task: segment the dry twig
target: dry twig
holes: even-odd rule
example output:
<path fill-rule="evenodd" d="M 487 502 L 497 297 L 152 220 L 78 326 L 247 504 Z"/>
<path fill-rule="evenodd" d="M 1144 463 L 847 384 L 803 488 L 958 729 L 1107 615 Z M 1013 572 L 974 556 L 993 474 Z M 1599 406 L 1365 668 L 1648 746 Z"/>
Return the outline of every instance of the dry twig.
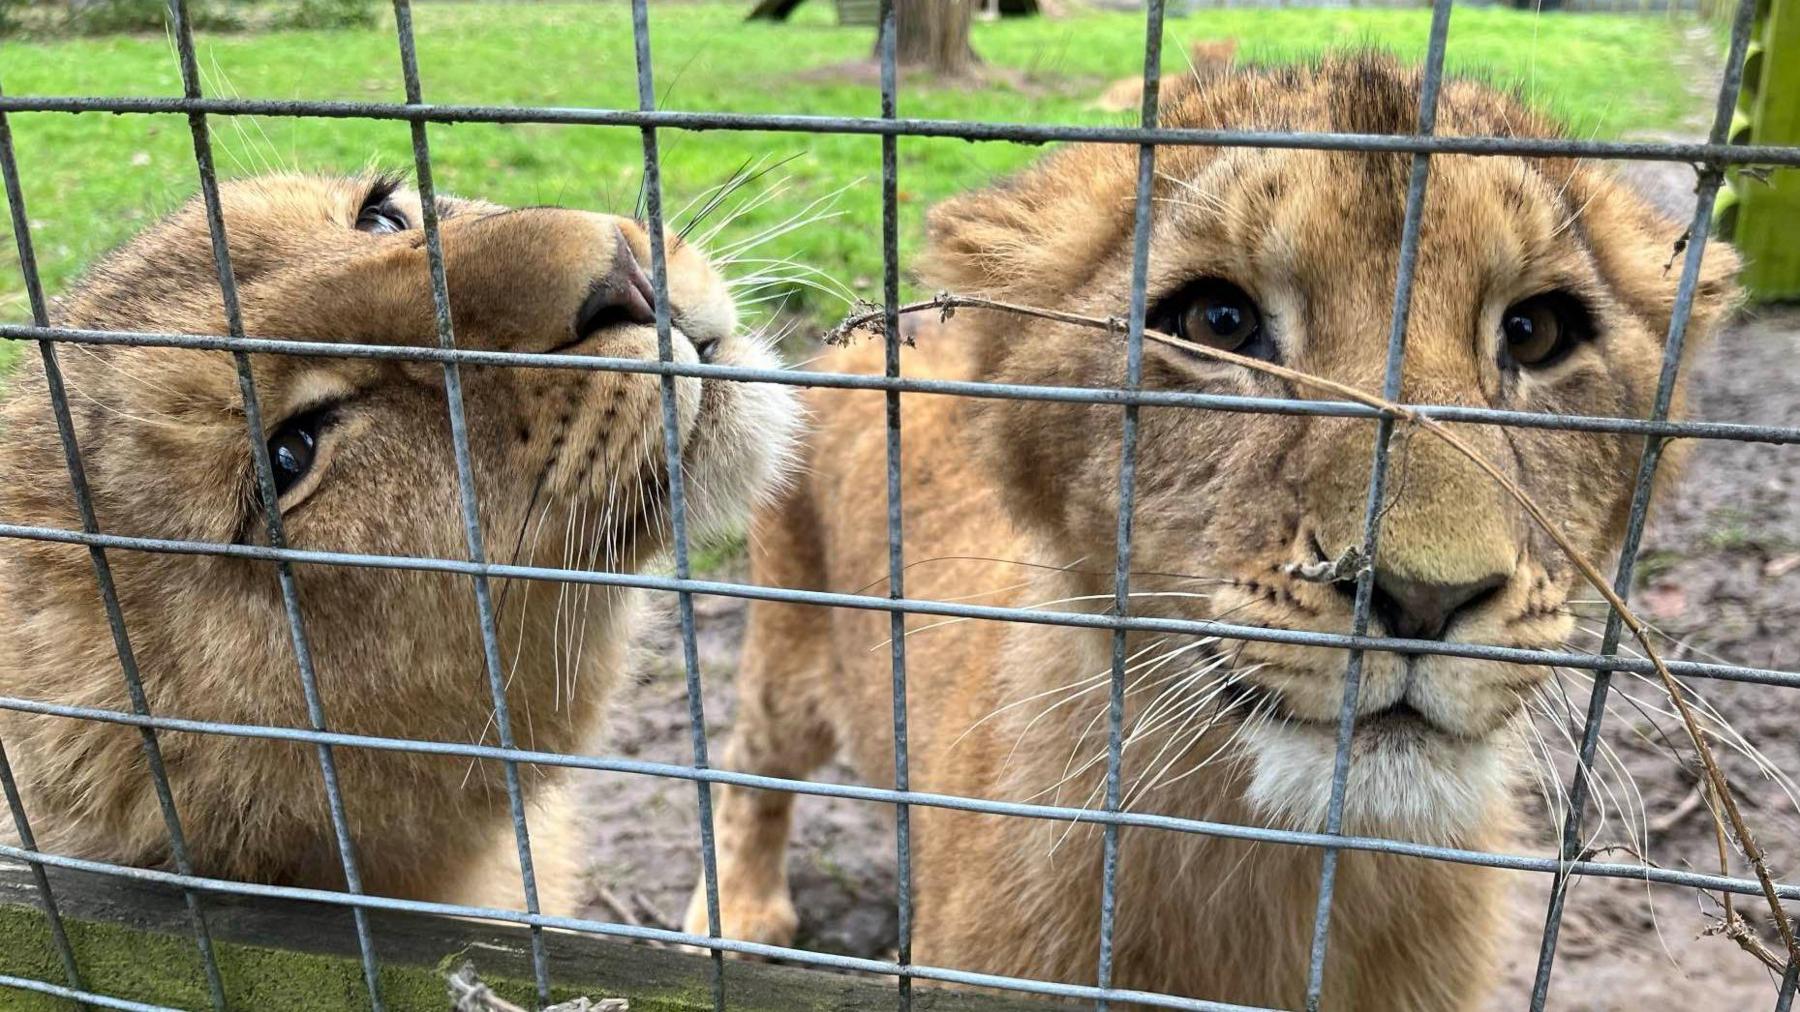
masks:
<path fill-rule="evenodd" d="M 1425 430 L 1463 455 L 1502 487 L 1567 556 L 1586 580 L 1620 617 L 1655 670 L 1670 701 L 1675 706 L 1704 769 L 1708 811 L 1712 815 L 1720 849 L 1721 874 L 1729 874 L 1725 837 L 1727 824 L 1751 864 L 1790 960 L 1800 960 L 1800 947 L 1763 854 L 1741 814 L 1736 799 L 1683 692 L 1652 641 L 1651 630 L 1640 620 L 1592 563 L 1581 555 L 1535 501 L 1514 481 L 1441 422 L 1411 408 L 1351 386 L 1283 366 L 1194 343 L 1146 328 L 1143 339 L 1205 358 L 1239 366 L 1379 410 L 1395 419 Z M 1009 313 L 1123 334 L 1127 325 L 1117 317 L 1097 317 L 945 292 L 933 298 L 896 307 L 899 315 L 935 310 L 947 321 L 959 307 Z M 1778 972 L 1784 968 L 1733 910 L 1730 892 L 1721 895 L 1727 917 L 1722 933 Z M 850 316 L 824 336 L 828 344 L 847 344 L 859 330 L 880 332 L 886 309 L 875 307 Z"/>
<path fill-rule="evenodd" d="M 495 994 L 479 978 L 472 962 L 464 962 L 460 968 L 446 977 L 452 1012 L 527 1012 L 523 1008 Z M 594 999 L 579 997 L 547 1008 L 544 1012 L 629 1012 L 629 1001 L 621 998 Z"/>
<path fill-rule="evenodd" d="M 643 927 L 642 922 L 631 905 L 617 895 L 603 883 L 598 883 L 593 887 L 599 901 L 612 912 L 620 922 L 635 927 Z"/>
<path fill-rule="evenodd" d="M 1677 826 L 1702 805 L 1703 788 L 1697 784 L 1673 809 L 1649 821 L 1646 828 L 1652 834 L 1661 834 L 1666 833 Z"/>

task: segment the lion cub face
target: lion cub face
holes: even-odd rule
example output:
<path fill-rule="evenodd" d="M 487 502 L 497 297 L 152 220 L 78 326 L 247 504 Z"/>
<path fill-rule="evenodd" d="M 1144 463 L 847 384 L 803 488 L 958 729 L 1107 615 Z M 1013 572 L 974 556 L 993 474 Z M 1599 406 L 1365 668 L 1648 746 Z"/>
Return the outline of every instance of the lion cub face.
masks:
<path fill-rule="evenodd" d="M 1402 401 L 1642 418 L 1652 403 L 1678 272 L 1665 267 L 1682 226 L 1661 220 L 1598 169 L 1561 160 L 1433 157 L 1403 367 Z M 1149 327 L 1379 393 L 1382 388 L 1409 166 L 1406 156 L 1165 147 L 1158 150 L 1148 281 Z M 1361 545 L 1375 425 L 1366 420 L 1145 407 L 1138 455 L 1133 610 L 1291 629 L 1348 632 L 1353 585 L 1305 582 L 1291 573 Z M 1375 570 L 1374 634 L 1534 648 L 1557 647 L 1572 627 L 1565 603 L 1580 590 L 1578 573 L 1504 491 L 1439 440 L 1402 428 L 1395 436 Z M 1478 660 L 1374 653 L 1366 656 L 1347 814 L 1352 831 L 1453 840 L 1475 829 L 1505 783 L 1504 733 L 1546 671 Z M 1056 154 L 1008 185 L 952 201 L 932 217 L 934 282 L 954 290 L 1095 315 L 1123 317 L 1128 304 L 1135 148 L 1089 146 Z M 1322 827 L 1346 660 L 1339 650 L 1222 641 L 1237 683 L 1220 696 L 1247 726 L 1237 745 L 1253 759 L 1243 790 L 1253 809 L 1277 824 Z M 1044 534 L 1094 566 L 1113 555 L 1120 431 L 1118 409 L 994 402 L 982 409 L 983 435 L 1021 513 Z M 1358 55 L 1310 69 L 1249 73 L 1176 90 L 1165 102 L 1165 126 L 1409 134 L 1416 129 L 1417 76 L 1382 58 Z M 1590 559 L 1602 564 L 1617 550 L 1642 442 L 1607 435 L 1471 425 L 1457 431 L 1528 492 Z M 1111 385 L 1124 379 L 1124 342 L 1093 330 L 984 313 L 975 325 L 986 378 L 1010 382 Z M 1286 399 L 1324 396 L 1251 371 L 1147 342 L 1145 387 Z M 1470 83 L 1449 83 L 1441 96 L 1442 133 L 1547 136 L 1556 132 L 1509 97 Z M 1712 325 L 1730 298 L 1730 251 L 1708 256 L 1689 342 Z"/>
<path fill-rule="evenodd" d="M 641 373 L 463 364 L 461 373 L 468 441 L 490 562 L 630 571 L 667 546 L 670 516 L 660 376 Z M 294 548 L 467 559 L 443 368 L 439 362 L 261 355 L 251 357 L 287 542 Z M 229 543 L 267 540 L 236 370 L 229 354 L 154 347 L 60 345 L 59 354 L 100 524 L 108 533 Z M 220 194 L 246 333 L 252 337 L 436 348 L 439 335 L 418 195 L 390 179 L 277 176 L 227 183 Z M 657 358 L 647 232 L 637 220 L 555 207 L 511 208 L 446 197 L 438 201 L 451 319 L 460 349 L 652 360 Z M 482 669 L 481 647 L 466 579 L 319 565 L 300 569 L 308 630 L 321 671 L 340 671 L 396 696 L 368 712 L 387 718 L 413 710 L 433 680 Z M 148 669 L 184 673 L 160 684 L 194 692 L 220 666 L 247 673 L 243 700 L 270 699 L 291 689 L 293 665 L 271 567 L 242 560 L 119 553 L 114 566 Z M 678 376 L 674 382 L 687 501 L 697 538 L 735 521 L 776 478 L 793 440 L 798 409 L 787 387 Z M 59 324 L 93 329 L 222 334 L 227 327 L 203 208 L 197 198 L 96 265 L 57 311 Z M 14 522 L 78 528 L 41 369 L 33 363 L 13 378 L 0 427 L 0 514 Z M 68 547 L 12 541 L 0 546 L 0 582 L 17 588 L 17 656 L 48 658 L 67 648 L 65 629 L 96 616 L 91 574 Z M 670 235 L 667 255 L 674 361 L 769 368 L 779 365 L 767 344 L 741 332 L 727 285 L 699 249 Z M 553 583 L 502 591 L 505 657 L 523 693 L 545 685 L 543 704 L 560 709 L 569 698 L 529 672 L 543 666 L 571 684 L 582 664 L 580 643 L 607 645 Z M 196 613 L 217 626 L 205 637 L 182 632 Z"/>
<path fill-rule="evenodd" d="M 670 513 L 660 376 L 638 373 L 469 364 L 460 369 L 469 450 L 488 560 L 494 563 L 616 571 L 635 569 L 667 545 Z M 460 560 L 468 558 L 444 372 L 439 362 L 254 354 L 250 357 L 287 543 L 299 549 Z M 63 345 L 56 347 L 99 524 L 109 534 L 255 545 L 269 536 L 232 355 L 173 348 Z M 418 196 L 388 179 L 278 176 L 227 183 L 220 194 L 246 334 L 258 338 L 436 348 L 439 329 Z M 553 207 L 512 208 L 445 198 L 437 203 L 455 343 L 464 350 L 657 359 L 645 227 L 631 219 Z M 302 625 L 334 729 L 450 741 L 492 741 L 496 722 L 484 672 L 490 666 L 468 577 L 445 573 L 321 564 L 295 566 Z M 301 726 L 308 720 L 280 586 L 267 562 L 217 556 L 116 551 L 107 556 L 151 708 L 197 718 Z M 187 837 L 198 868 L 277 881 L 330 881 L 328 818 L 315 773 L 297 774 L 300 754 L 270 744 L 197 738 L 167 744 L 174 792 L 197 811 Z M 608 590 L 502 579 L 493 598 L 505 688 L 522 744 L 564 751 L 582 744 L 622 663 L 629 610 Z M 75 546 L 6 538 L 0 548 L 0 687 L 30 698 L 123 706 L 123 689 L 86 553 Z M 351 750 L 339 767 L 371 887 L 417 894 L 486 842 L 481 832 L 442 832 L 447 819 L 474 826 L 508 796 L 497 768 Z M 65 850 L 143 864 L 163 860 L 166 838 L 130 735 L 102 724 L 9 716 L 8 731 L 32 762 L 20 780 Z M 227 328 L 204 211 L 197 199 L 99 263 L 57 310 L 57 323 L 80 328 L 222 335 Z M 674 380 L 679 452 L 696 537 L 733 520 L 773 481 L 792 441 L 797 411 L 787 388 L 681 376 Z M 79 529 L 42 366 L 31 362 L 12 377 L 0 415 L 0 516 L 13 523 Z M 699 250 L 670 236 L 667 260 L 675 361 L 775 367 L 767 346 L 741 332 L 727 286 Z"/>
<path fill-rule="evenodd" d="M 287 535 L 296 546 L 417 554 L 460 554 L 455 473 L 441 364 L 257 355 L 253 364 Z M 513 561 L 511 536 L 550 515 L 581 512 L 599 566 L 627 568 L 664 545 L 666 473 L 658 376 L 632 373 L 463 365 L 462 378 L 478 492 L 497 561 Z M 246 334 L 258 338 L 436 347 L 438 331 L 418 195 L 391 179 L 278 176 L 225 184 L 221 195 Z M 636 220 L 553 207 L 512 209 L 472 200 L 438 200 L 453 331 L 460 349 L 656 359 L 647 233 Z M 120 532 L 229 541 L 255 538 L 263 527 L 233 366 L 227 356 L 151 348 L 113 347 L 62 353 L 77 399 L 106 407 L 115 423 L 95 439 L 87 462 L 99 494 L 112 501 Z M 225 323 L 203 211 L 197 199 L 95 267 L 59 314 L 64 324 L 99 329 L 224 333 Z M 680 377 L 674 384 L 691 507 L 702 532 L 732 521 L 773 478 L 792 438 L 795 410 L 785 388 Z M 727 285 L 698 249 L 670 235 L 668 261 L 674 360 L 770 368 L 778 364 L 766 344 L 741 333 Z"/>

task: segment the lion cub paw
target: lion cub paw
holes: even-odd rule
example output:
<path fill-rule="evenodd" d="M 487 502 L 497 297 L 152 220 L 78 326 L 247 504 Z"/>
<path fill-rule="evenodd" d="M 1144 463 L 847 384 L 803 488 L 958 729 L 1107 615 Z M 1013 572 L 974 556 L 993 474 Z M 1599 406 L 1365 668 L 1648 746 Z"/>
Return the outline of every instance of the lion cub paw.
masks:
<path fill-rule="evenodd" d="M 748 895 L 721 888 L 720 903 L 721 933 L 726 938 L 785 947 L 793 942 L 798 926 L 798 916 L 790 897 L 785 891 Z M 691 934 L 706 936 L 709 927 L 704 887 L 704 883 L 694 890 L 683 923 L 683 930 Z M 692 951 L 702 952 L 709 951 L 700 947 L 691 947 Z"/>

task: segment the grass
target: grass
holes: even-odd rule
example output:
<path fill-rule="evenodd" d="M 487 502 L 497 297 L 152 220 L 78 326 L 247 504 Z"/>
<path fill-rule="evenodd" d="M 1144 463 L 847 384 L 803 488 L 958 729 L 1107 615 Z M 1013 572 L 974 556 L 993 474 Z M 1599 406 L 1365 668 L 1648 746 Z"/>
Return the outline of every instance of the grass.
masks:
<path fill-rule="evenodd" d="M 1673 55 L 1717 41 L 1661 17 L 1535 14 L 1498 8 L 1459 9 L 1451 25 L 1451 67 L 1519 84 L 1581 135 L 1605 136 L 1673 129 L 1704 103 L 1669 67 Z M 51 294 L 67 289 L 82 265 L 188 197 L 197 187 L 187 122 L 176 116 L 17 114 L 12 122 L 39 259 Z M 429 102 L 635 107 L 636 95 L 629 7 L 609 5 L 422 5 L 415 10 L 424 93 Z M 785 25 L 744 24 L 742 4 L 657 4 L 652 16 L 660 104 L 672 109 L 875 115 L 877 88 L 826 69 L 867 56 L 872 31 L 834 26 L 829 5 L 818 0 Z M 772 197 L 731 224 L 723 240 L 745 238 L 827 203 L 840 215 L 774 238 L 758 252 L 816 268 L 860 297 L 880 291 L 878 138 L 668 130 L 662 134 L 663 177 L 672 209 L 752 159 L 784 160 Z M 1141 67 L 1142 17 L 1090 11 L 1059 20 L 1028 19 L 976 25 L 975 47 L 991 65 L 1013 70 L 1006 82 L 973 89 L 907 81 L 901 96 L 902 115 L 1003 121 L 1120 122 L 1126 118 L 1087 108 L 1106 83 Z M 465 124 L 431 128 L 434 166 L 440 188 L 510 203 L 556 202 L 602 209 L 628 209 L 636 199 L 641 166 L 640 134 L 629 128 Z M 403 101 L 391 22 L 373 30 L 202 37 L 199 46 L 210 95 Z M 1190 39 L 1234 37 L 1245 60 L 1307 57 L 1333 45 L 1369 42 L 1415 57 L 1423 51 L 1429 12 L 1422 10 L 1208 10 L 1168 22 L 1166 71 L 1179 72 Z M 215 117 L 212 126 L 222 172 L 240 176 L 278 167 L 322 171 L 411 167 L 409 135 L 405 123 Z M 8 94 L 177 95 L 181 89 L 171 44 L 160 36 L 7 43 L 4 84 Z M 935 200 L 1023 166 L 1040 152 L 1026 145 L 907 138 L 900 145 L 903 262 L 917 253 L 923 209 Z M 27 316 L 12 242 L 4 243 L 11 270 L 0 270 L 0 320 Z M 825 317 L 843 312 L 842 302 L 813 290 L 797 290 L 797 307 Z"/>

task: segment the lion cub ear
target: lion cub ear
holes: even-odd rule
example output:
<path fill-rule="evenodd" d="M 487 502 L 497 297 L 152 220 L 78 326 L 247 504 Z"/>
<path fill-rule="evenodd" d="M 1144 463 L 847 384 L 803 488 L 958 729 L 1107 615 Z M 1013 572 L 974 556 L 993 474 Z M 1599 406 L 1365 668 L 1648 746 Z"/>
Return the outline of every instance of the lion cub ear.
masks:
<path fill-rule="evenodd" d="M 1086 145 L 1061 150 L 1000 183 L 948 199 L 932 209 L 927 218 L 927 248 L 918 275 L 929 285 L 963 295 L 974 295 L 1052 307 L 1112 249 L 1122 228 L 1130 229 L 1133 147 Z"/>
<path fill-rule="evenodd" d="M 1581 173 L 1572 179 L 1567 200 L 1580 210 L 1579 214 L 1596 262 L 1616 298 L 1643 321 L 1657 342 L 1656 363 L 1659 368 L 1662 342 L 1667 335 L 1690 242 L 1686 227 L 1657 213 L 1637 193 L 1609 174 Z M 1704 352 L 1714 333 L 1741 303 L 1743 294 L 1735 279 L 1741 262 L 1735 250 L 1721 239 L 1709 238 L 1697 281 L 1683 347 L 1683 360 Z M 1656 473 L 1653 501 L 1666 501 L 1668 492 L 1687 468 L 1696 440 L 1672 440 L 1666 444 L 1663 461 Z M 1685 387 L 1692 368 L 1683 368 L 1671 412 L 1677 418 L 1687 415 Z M 1627 517 L 1622 506 L 1612 520 L 1614 537 L 1622 536 Z"/>
<path fill-rule="evenodd" d="M 1599 266 L 1617 296 L 1660 336 L 1667 334 L 1690 239 L 1684 226 L 1659 214 L 1623 183 L 1606 175 L 1578 175 L 1570 187 L 1569 202 L 1579 208 Z M 1724 320 L 1739 306 L 1744 296 L 1735 279 L 1741 263 L 1735 250 L 1722 239 L 1709 238 L 1696 284 L 1684 352 L 1700 349 Z"/>

